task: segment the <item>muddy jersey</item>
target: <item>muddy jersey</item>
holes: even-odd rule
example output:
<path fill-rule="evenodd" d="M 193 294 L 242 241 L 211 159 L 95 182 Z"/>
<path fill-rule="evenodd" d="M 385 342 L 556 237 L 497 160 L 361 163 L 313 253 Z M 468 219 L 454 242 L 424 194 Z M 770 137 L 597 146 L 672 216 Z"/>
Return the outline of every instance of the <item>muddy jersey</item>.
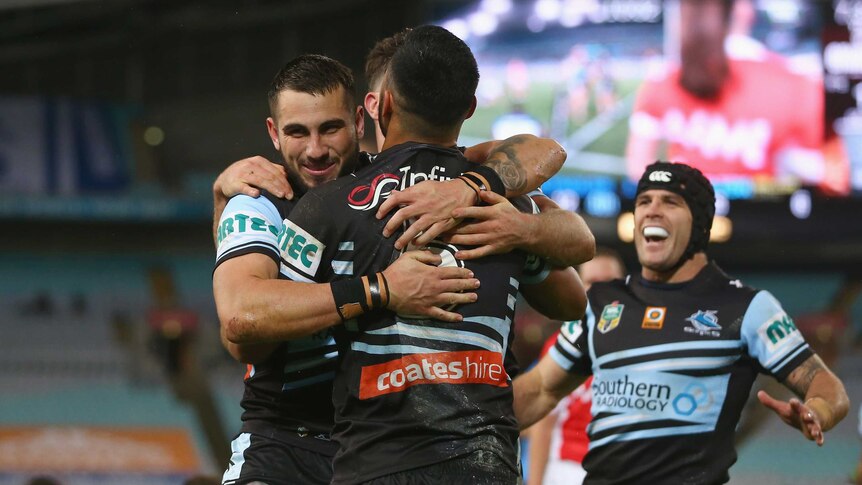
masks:
<path fill-rule="evenodd" d="M 334 455 L 337 445 L 329 439 L 333 422 L 333 410 L 331 402 L 332 381 L 335 371 L 337 350 L 331 331 L 323 331 L 308 337 L 283 342 L 265 361 L 247 367 L 243 397 L 241 403 L 243 408 L 241 432 L 267 436 L 324 454 Z M 229 259 L 251 253 L 260 253 L 272 258 L 279 267 L 279 279 L 287 279 L 285 257 L 290 258 L 291 248 L 287 246 L 286 218 L 298 200 L 280 199 L 264 191 L 262 196 L 256 199 L 241 194 L 230 199 L 221 217 L 217 233 L 218 244 L 216 266 Z M 363 153 L 360 158 L 360 166 L 367 165 L 369 157 Z"/>
<path fill-rule="evenodd" d="M 375 311 L 345 323 L 336 334 L 340 358 L 333 393 L 336 415 L 333 437 L 341 446 L 334 460 L 334 484 L 351 484 L 448 460 L 480 450 L 494 453 L 516 471 L 518 427 L 512 412 L 511 380 L 504 361 L 512 338 L 512 321 L 518 288 L 525 276 L 525 255 L 515 252 L 463 262 L 452 257 L 457 247 L 433 241 L 429 246 L 440 252 L 445 264 L 467 265 L 481 282 L 477 302 L 457 307 L 465 321 L 457 323 L 413 319 L 386 311 Z M 385 239 L 381 233 L 388 219 L 377 220 L 374 213 L 391 190 L 402 190 L 424 180 L 444 180 L 456 177 L 471 167 L 458 150 L 407 142 L 383 151 L 368 168 L 309 192 L 291 213 L 288 228 L 297 251 L 286 262 L 295 279 L 321 282 L 372 274 L 387 267 L 398 254 L 393 245 L 399 233 Z"/>
<path fill-rule="evenodd" d="M 737 460 L 733 444 L 734 430 L 757 373 L 765 373 L 782 380 L 813 353 L 789 317 L 770 293 L 750 288 L 728 277 L 712 262 L 688 283 L 660 284 L 643 280 L 639 275 L 607 283 L 595 283 L 590 290 L 588 311 L 583 321 L 563 323 L 559 338 L 548 354 L 562 367 L 576 374 L 592 374 L 592 421 L 588 428 L 590 446 L 584 461 L 588 484 L 633 483 L 715 484 L 728 481 L 728 468 Z"/>

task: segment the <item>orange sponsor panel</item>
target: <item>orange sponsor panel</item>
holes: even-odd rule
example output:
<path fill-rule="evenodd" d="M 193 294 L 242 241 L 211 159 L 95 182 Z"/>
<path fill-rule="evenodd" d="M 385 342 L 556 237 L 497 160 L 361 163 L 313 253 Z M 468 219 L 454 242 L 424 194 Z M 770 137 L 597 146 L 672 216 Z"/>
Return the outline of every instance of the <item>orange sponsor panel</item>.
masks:
<path fill-rule="evenodd" d="M 500 387 L 508 386 L 508 376 L 503 365 L 502 354 L 490 351 L 460 351 L 407 355 L 395 360 L 379 364 L 363 367 L 360 380 L 359 398 L 363 400 L 391 393 L 400 392 L 415 385 L 434 384 L 485 384 Z"/>
<path fill-rule="evenodd" d="M 663 325 L 666 313 L 666 307 L 647 307 L 642 321 L 642 328 L 646 329 L 659 330 L 663 327 Z"/>
<path fill-rule="evenodd" d="M 83 472 L 98 473 L 103 472 L 170 473 L 197 473 L 201 466 L 195 447 L 187 431 L 180 428 L 163 428 L 63 426 L 0 427 L 0 470 L 22 472 L 40 471 L 63 472 Z"/>

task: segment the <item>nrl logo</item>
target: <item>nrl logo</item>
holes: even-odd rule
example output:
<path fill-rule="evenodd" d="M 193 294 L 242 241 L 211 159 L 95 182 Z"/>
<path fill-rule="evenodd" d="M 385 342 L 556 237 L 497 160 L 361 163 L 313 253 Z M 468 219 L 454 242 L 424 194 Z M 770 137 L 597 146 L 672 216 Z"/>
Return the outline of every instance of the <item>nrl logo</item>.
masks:
<path fill-rule="evenodd" d="M 614 302 L 605 306 L 603 310 L 599 321 L 596 328 L 602 333 L 605 334 L 618 327 L 624 307 L 625 306 L 618 302 Z"/>

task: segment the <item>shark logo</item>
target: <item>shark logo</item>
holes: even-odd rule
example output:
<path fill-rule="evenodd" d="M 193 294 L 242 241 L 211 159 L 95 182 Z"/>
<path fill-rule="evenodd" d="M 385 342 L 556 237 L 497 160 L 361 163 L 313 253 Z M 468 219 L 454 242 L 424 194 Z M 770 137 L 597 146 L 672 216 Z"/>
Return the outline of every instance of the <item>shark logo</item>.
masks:
<path fill-rule="evenodd" d="M 692 325 L 688 327 L 684 327 L 684 331 L 697 334 L 703 336 L 719 337 L 722 327 L 718 324 L 717 310 L 699 310 L 686 319 Z"/>

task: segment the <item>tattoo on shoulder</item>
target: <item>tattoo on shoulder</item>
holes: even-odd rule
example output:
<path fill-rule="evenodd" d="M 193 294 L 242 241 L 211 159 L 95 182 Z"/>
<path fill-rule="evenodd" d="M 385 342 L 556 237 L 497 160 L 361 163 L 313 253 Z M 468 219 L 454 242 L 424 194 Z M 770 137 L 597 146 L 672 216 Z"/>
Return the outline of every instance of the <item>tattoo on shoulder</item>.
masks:
<path fill-rule="evenodd" d="M 527 137 L 518 135 L 502 141 L 496 148 L 494 148 L 489 156 L 486 165 L 494 170 L 501 178 L 507 190 L 512 191 L 521 191 L 524 187 L 527 181 L 526 170 L 524 169 L 516 151 L 517 146 L 524 143 Z"/>
<path fill-rule="evenodd" d="M 813 380 L 817 373 L 825 368 L 818 356 L 814 355 L 807 359 L 795 369 L 791 372 L 785 381 L 786 386 L 799 396 L 805 396 Z"/>

